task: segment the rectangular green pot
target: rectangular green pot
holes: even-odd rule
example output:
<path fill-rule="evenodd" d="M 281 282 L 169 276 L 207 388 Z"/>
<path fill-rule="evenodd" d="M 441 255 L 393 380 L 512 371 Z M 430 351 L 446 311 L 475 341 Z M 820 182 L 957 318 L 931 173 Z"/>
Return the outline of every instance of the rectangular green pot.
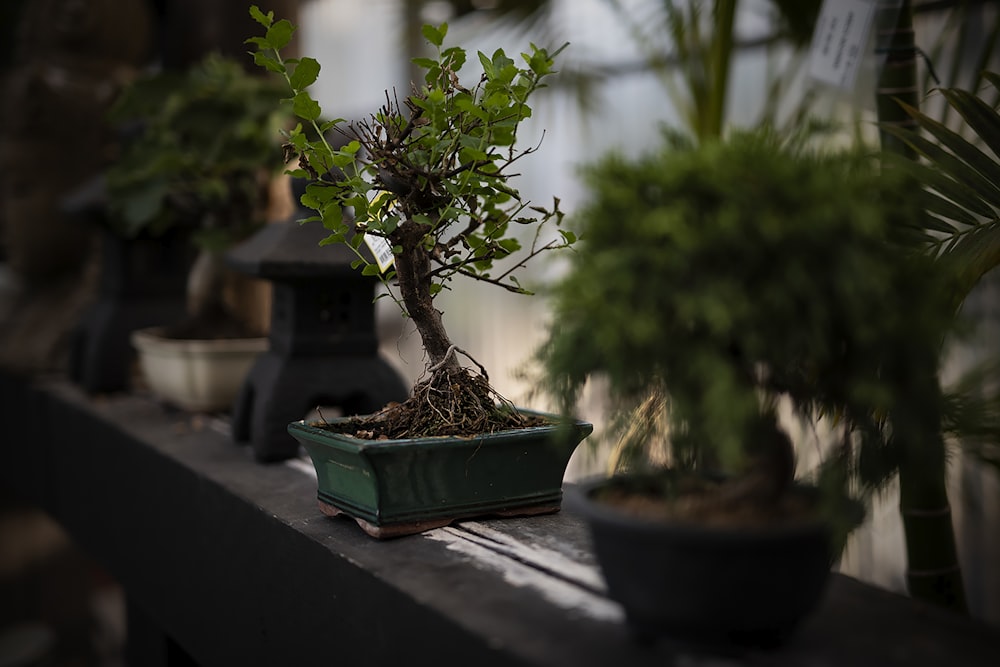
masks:
<path fill-rule="evenodd" d="M 321 509 L 329 515 L 345 514 L 355 519 L 368 534 L 381 538 L 413 533 L 445 525 L 457 519 L 485 515 L 523 515 L 558 511 L 561 505 L 563 476 L 570 457 L 579 443 L 594 429 L 591 424 L 579 420 L 559 424 L 555 415 L 524 411 L 523 413 L 551 418 L 551 425 L 487 434 L 473 438 L 443 437 L 375 441 L 353 438 L 302 421 L 290 423 L 288 431 L 303 445 L 312 460 L 318 479 L 318 497 Z"/>

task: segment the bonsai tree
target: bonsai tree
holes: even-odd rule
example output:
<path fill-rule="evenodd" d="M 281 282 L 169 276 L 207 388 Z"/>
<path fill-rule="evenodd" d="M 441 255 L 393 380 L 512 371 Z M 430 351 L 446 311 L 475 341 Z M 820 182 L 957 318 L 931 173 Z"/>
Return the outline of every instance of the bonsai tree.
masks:
<path fill-rule="evenodd" d="M 804 419 L 829 416 L 842 426 L 843 444 L 823 478 L 843 482 L 850 472 L 901 456 L 942 409 L 937 367 L 942 338 L 953 321 L 945 279 L 929 257 L 905 251 L 895 236 L 919 222 L 919 209 L 904 196 L 905 181 L 880 172 L 877 162 L 858 152 L 818 152 L 762 129 L 696 145 L 666 143 L 658 150 L 635 160 L 612 155 L 585 169 L 584 179 L 594 195 L 575 219 L 582 240 L 567 276 L 558 287 L 550 337 L 541 351 L 546 383 L 569 412 L 590 376 L 604 375 L 623 409 L 645 402 L 648 424 L 665 424 L 671 467 L 724 473 L 729 477 L 708 503 L 717 512 L 760 506 L 765 514 L 775 509 L 795 471 L 789 436 L 777 415 L 782 398 Z M 648 453 L 650 429 L 634 421 L 626 425 L 642 454 Z"/>
<path fill-rule="evenodd" d="M 106 172 L 112 223 L 118 233 L 129 238 L 142 234 L 157 236 L 172 228 L 189 231 L 200 252 L 189 283 L 190 321 L 178 325 L 170 333 L 179 337 L 195 337 L 207 327 L 207 335 L 246 335 L 227 310 L 223 298 L 226 273 L 221 251 L 263 224 L 270 180 L 282 163 L 281 145 L 274 138 L 279 129 L 288 125 L 291 115 L 274 102 L 279 89 L 274 81 L 248 74 L 237 62 L 214 54 L 187 71 L 163 71 L 144 77 L 127 88 L 113 109 L 113 116 L 127 132 L 122 152 Z"/>
<path fill-rule="evenodd" d="M 257 64 L 281 75 L 289 85 L 292 110 L 303 122 L 288 134 L 286 149 L 298 164 L 291 174 L 311 179 L 301 203 L 317 212 L 307 221 L 320 221 L 331 233 L 324 243 L 345 243 L 358 255 L 353 265 L 367 275 L 379 275 L 406 316 L 412 319 L 426 353 L 427 374 L 405 404 L 376 416 L 379 432 L 394 437 L 490 432 L 525 424 L 524 419 L 491 390 L 484 368 L 476 372 L 461 365 L 460 356 L 469 356 L 452 342 L 434 298 L 457 277 L 488 283 L 522 295 L 530 292 L 517 280 L 517 270 L 543 252 L 569 246 L 576 237 L 563 229 L 553 237 L 544 236 L 547 221 L 561 222 L 558 199 L 547 209 L 523 200 L 511 181 L 517 163 L 538 148 L 519 145 L 519 127 L 532 114 L 528 101 L 552 72 L 554 54 L 533 45 L 519 66 L 500 49 L 491 55 L 477 54 L 483 73 L 473 82 L 460 77 L 467 53 L 460 47 L 443 47 L 448 25 L 423 27 L 423 33 L 436 55 L 412 60 L 426 75 L 403 100 L 395 91 L 387 91 L 385 105 L 366 119 L 351 124 L 341 118 L 323 122 L 321 106 L 307 92 L 320 73 L 320 64 L 313 58 L 284 59 L 281 54 L 296 27 L 253 6 L 250 15 L 267 30 L 264 35 L 247 40 L 258 48 L 254 55 Z M 530 245 L 522 247 L 514 228 L 532 232 Z M 342 148 L 332 148 L 329 133 L 342 134 Z M 365 250 L 367 243 L 378 259 Z"/>

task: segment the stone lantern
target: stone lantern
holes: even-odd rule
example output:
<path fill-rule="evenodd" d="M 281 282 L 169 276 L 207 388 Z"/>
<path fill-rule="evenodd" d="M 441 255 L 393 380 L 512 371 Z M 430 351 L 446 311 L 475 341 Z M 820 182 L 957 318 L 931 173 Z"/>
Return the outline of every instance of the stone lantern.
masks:
<path fill-rule="evenodd" d="M 235 441 L 251 443 L 256 460 L 269 463 L 297 456 L 299 444 L 286 432 L 289 422 L 300 420 L 316 406 L 336 406 L 345 414 L 364 414 L 376 411 L 390 402 L 407 399 L 408 385 L 378 352 L 374 298 L 378 280 L 351 268 L 354 256 L 348 248 L 338 244 L 321 247 L 318 242 L 329 233 L 318 223 L 299 224 L 293 220 L 266 225 L 261 231 L 226 254 L 228 264 L 237 271 L 272 282 L 272 302 L 268 350 L 256 360 L 233 407 L 232 433 Z"/>

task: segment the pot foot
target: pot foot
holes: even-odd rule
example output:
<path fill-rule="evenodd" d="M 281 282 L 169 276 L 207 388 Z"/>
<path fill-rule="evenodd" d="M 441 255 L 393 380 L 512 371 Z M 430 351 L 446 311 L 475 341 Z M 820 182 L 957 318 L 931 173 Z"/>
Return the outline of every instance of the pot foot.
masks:
<path fill-rule="evenodd" d="M 354 520 L 363 531 L 370 536 L 377 539 L 387 539 L 420 533 L 447 526 L 458 520 L 473 518 L 478 515 L 465 515 L 445 517 L 408 522 L 397 522 L 385 524 L 375 524 L 365 519 L 354 516 L 343 509 L 319 499 L 318 505 L 321 512 L 325 515 L 331 517 L 341 516 Z M 489 512 L 477 516 L 497 516 L 507 518 L 523 516 L 531 516 L 554 513 L 560 510 L 560 505 L 544 504 Z"/>

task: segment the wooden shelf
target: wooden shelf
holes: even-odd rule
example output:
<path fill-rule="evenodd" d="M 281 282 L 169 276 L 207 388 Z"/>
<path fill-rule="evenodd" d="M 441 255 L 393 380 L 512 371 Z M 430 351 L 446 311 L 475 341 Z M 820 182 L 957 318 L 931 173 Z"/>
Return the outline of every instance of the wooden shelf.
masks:
<path fill-rule="evenodd" d="M 535 518 L 473 521 L 415 536 L 380 542 L 365 536 L 352 520 L 326 518 L 317 509 L 315 483 L 307 460 L 264 465 L 255 463 L 248 448 L 233 444 L 225 421 L 168 410 L 142 395 L 87 396 L 61 378 L 21 379 L 0 373 L 0 421 L 6 430 L 0 445 L 0 485 L 47 511 L 122 584 L 129 598 L 160 631 L 203 667 L 238 665 L 370 664 L 569 665 L 666 665 L 686 654 L 694 665 L 844 665 L 994 665 L 1000 653 L 1000 631 L 836 574 L 821 608 L 807 620 L 790 643 L 775 652 L 752 652 L 717 662 L 665 641 L 646 648 L 631 640 L 618 605 L 606 598 L 584 526 L 567 501 L 559 514 Z"/>

